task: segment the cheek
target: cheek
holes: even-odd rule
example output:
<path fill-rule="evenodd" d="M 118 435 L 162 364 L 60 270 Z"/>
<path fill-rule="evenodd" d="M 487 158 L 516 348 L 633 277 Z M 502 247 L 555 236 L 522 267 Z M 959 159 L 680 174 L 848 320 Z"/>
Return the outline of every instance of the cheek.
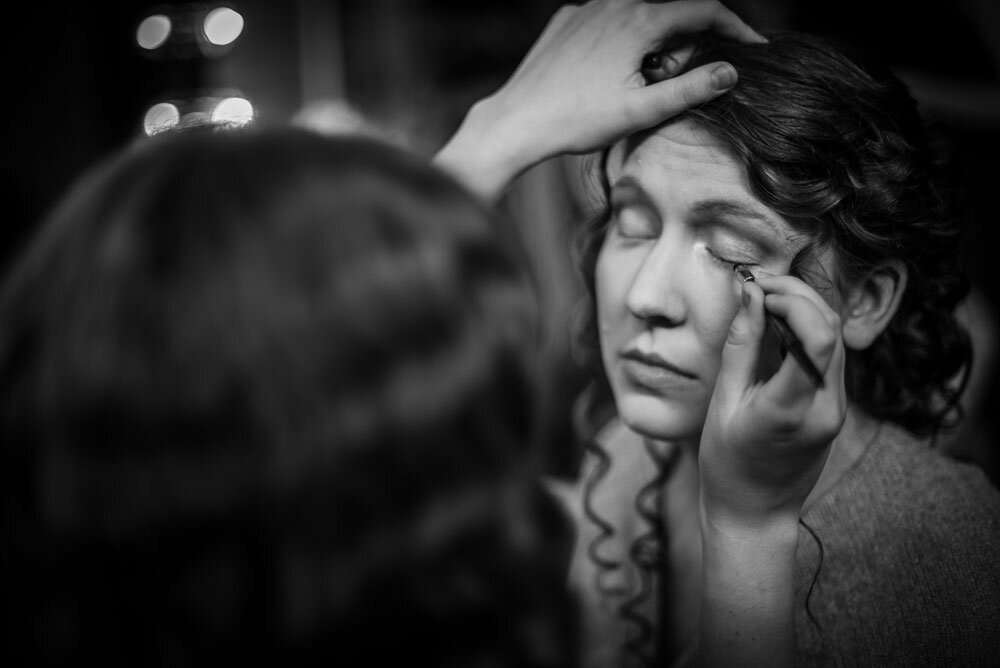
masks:
<path fill-rule="evenodd" d="M 713 379 L 717 374 L 721 361 L 721 355 L 733 320 L 740 306 L 741 290 L 739 283 L 735 280 L 723 280 L 729 277 L 706 276 L 703 283 L 702 298 L 695 303 L 699 314 L 697 321 L 697 335 L 706 353 L 706 364 L 705 373 Z"/>
<path fill-rule="evenodd" d="M 625 320 L 627 313 L 626 298 L 632 275 L 632 271 L 625 259 L 605 246 L 601 250 L 598 256 L 595 269 L 595 292 L 597 317 L 602 339 Z"/>

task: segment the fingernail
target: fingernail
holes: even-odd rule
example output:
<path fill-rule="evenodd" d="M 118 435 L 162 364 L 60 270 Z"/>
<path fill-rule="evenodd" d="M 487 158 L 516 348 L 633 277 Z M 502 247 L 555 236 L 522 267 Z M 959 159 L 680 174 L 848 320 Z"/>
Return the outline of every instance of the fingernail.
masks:
<path fill-rule="evenodd" d="M 681 64 L 677 59 L 664 52 L 647 53 L 642 62 L 641 71 L 648 83 L 657 83 L 672 77 L 680 70 Z"/>
<path fill-rule="evenodd" d="M 681 64 L 679 60 L 669 55 L 664 54 L 661 64 L 662 71 L 669 77 L 674 76 L 681 69 Z"/>
<path fill-rule="evenodd" d="M 737 74 L 735 68 L 728 64 L 720 64 L 711 70 L 711 78 L 713 86 L 717 91 L 724 91 L 730 89 L 737 81 Z"/>

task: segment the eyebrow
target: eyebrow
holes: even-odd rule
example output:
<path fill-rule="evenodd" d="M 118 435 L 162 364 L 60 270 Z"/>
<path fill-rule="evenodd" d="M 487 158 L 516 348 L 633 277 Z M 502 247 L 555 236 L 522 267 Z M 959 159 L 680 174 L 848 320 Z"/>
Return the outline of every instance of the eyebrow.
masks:
<path fill-rule="evenodd" d="M 761 225 L 766 228 L 769 233 L 779 238 L 785 237 L 771 218 L 764 213 L 739 201 L 726 199 L 717 199 L 700 201 L 693 207 L 693 211 L 700 216 L 725 219 L 730 218 L 736 218 Z"/>
<path fill-rule="evenodd" d="M 650 196 L 635 178 L 631 176 L 624 176 L 611 185 L 609 201 L 613 204 L 630 203 L 635 203 L 650 204 Z"/>

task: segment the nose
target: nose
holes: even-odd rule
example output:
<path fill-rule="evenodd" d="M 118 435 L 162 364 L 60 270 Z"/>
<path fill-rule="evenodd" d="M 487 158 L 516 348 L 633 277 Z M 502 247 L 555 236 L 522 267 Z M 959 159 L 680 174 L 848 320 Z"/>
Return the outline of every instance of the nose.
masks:
<path fill-rule="evenodd" d="M 684 323 L 688 314 L 686 259 L 679 244 L 673 243 L 664 235 L 645 257 L 634 276 L 626 296 L 626 306 L 636 318 L 647 322 L 650 326 L 675 327 Z"/>

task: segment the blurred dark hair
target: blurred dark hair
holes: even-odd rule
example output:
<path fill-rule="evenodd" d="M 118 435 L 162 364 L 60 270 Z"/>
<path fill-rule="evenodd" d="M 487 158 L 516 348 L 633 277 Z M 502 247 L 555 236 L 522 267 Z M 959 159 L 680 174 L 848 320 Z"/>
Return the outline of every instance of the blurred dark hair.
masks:
<path fill-rule="evenodd" d="M 416 666 L 562 666 L 572 664 L 574 616 L 564 584 L 569 534 L 553 501 L 537 487 L 533 373 L 538 323 L 534 285 L 513 229 L 446 176 L 400 150 L 361 138 L 327 139 L 302 130 L 197 130 L 146 139 L 92 172 L 63 201 L 7 280 L 0 298 L 0 410 L 7 573 L 13 577 L 17 665 L 76 664 L 89 657 L 105 665 L 212 665 L 252 661 L 382 664 L 399 657 Z"/>
<path fill-rule="evenodd" d="M 739 74 L 738 84 L 730 91 L 673 119 L 690 119 L 729 147 L 734 158 L 745 166 L 753 194 L 813 241 L 791 268 L 813 284 L 823 279 L 807 273 L 808 261 L 821 248 L 833 249 L 839 290 L 865 276 L 882 261 L 898 259 L 907 269 L 907 284 L 898 311 L 886 329 L 867 351 L 848 351 L 846 375 L 849 397 L 871 415 L 900 425 L 918 435 L 928 436 L 961 420 L 959 397 L 972 359 L 968 332 L 955 319 L 955 308 L 970 288 L 959 263 L 964 217 L 938 128 L 926 125 L 905 85 L 885 66 L 849 46 L 813 36 L 777 32 L 764 44 L 737 43 L 708 34 L 699 37 L 687 69 L 719 60 L 733 63 Z M 581 269 L 592 300 L 594 268 L 608 218 L 607 209 L 581 228 L 577 243 Z M 585 317 L 580 340 L 582 354 L 600 384 L 606 384 L 600 364 L 596 325 L 592 306 Z"/>

